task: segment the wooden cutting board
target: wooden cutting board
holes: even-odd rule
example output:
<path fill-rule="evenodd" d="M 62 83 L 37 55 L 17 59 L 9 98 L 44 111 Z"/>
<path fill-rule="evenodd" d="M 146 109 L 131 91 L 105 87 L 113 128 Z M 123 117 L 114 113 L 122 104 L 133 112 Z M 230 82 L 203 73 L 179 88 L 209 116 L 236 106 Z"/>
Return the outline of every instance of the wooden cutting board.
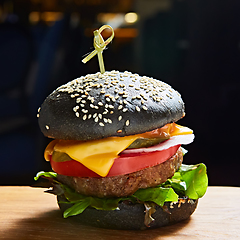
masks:
<path fill-rule="evenodd" d="M 0 187 L 0 194 L 1 198 L 0 209 L 0 239 L 8 240 L 12 239 L 35 240 L 54 240 L 58 239 L 71 240 L 79 239 L 90 240 L 141 240 L 184 239 L 184 240 L 193 239 L 240 239 L 240 188 L 234 187 L 209 187 L 205 196 L 199 200 L 199 204 L 197 209 L 190 219 L 171 226 L 163 227 L 158 229 L 139 231 L 130 231 L 101 229 L 77 224 L 70 219 L 63 219 L 57 205 L 55 196 L 50 194 L 44 193 L 44 189 L 27 187 Z"/>

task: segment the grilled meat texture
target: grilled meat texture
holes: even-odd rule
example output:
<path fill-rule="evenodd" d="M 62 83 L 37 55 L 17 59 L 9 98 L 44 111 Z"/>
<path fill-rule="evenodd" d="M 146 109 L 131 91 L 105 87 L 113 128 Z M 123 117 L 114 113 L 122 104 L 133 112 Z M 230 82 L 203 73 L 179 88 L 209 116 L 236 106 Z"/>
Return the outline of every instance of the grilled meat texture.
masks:
<path fill-rule="evenodd" d="M 154 187 L 160 184 L 165 182 L 169 177 L 170 179 L 182 164 L 183 156 L 181 148 L 179 148 L 177 152 L 169 159 L 163 163 L 155 166 L 146 168 L 139 171 L 124 175 L 120 175 L 111 177 L 95 178 L 88 178 L 65 176 L 59 174 L 57 177 L 59 181 L 67 185 L 81 194 L 98 197 L 119 197 L 130 196 L 140 188 Z"/>

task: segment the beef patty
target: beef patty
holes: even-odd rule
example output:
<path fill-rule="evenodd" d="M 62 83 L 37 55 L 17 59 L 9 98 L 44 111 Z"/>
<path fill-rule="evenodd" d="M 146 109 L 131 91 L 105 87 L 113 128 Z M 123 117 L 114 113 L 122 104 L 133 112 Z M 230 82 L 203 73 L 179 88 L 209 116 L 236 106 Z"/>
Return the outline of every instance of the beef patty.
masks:
<path fill-rule="evenodd" d="M 94 178 L 72 177 L 58 174 L 57 179 L 61 182 L 76 190 L 78 193 L 90 196 L 100 197 L 119 197 L 130 196 L 140 188 L 154 187 L 160 184 L 165 182 L 169 177 L 170 179 L 182 164 L 183 156 L 181 148 L 180 147 L 176 153 L 173 156 L 163 163 L 155 166 L 143 169 L 139 171 L 124 175 L 112 176 L 113 177 Z"/>

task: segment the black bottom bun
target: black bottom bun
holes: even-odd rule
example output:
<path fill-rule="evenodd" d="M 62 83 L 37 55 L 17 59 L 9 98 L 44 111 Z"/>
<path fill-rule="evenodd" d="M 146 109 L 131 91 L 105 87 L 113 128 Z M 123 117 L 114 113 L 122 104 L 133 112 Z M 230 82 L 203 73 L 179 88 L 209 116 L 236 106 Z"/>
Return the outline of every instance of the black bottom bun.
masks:
<path fill-rule="evenodd" d="M 119 210 L 106 211 L 93 209 L 94 208 L 87 208 L 84 212 L 79 215 L 74 216 L 70 217 L 76 221 L 86 225 L 103 228 L 113 229 L 132 230 L 141 230 L 160 227 L 173 224 L 183 220 L 188 219 L 195 210 L 196 209 L 198 200 L 194 200 L 185 198 L 180 198 L 177 203 L 171 203 L 169 202 L 165 203 L 164 208 L 156 206 L 156 211 L 151 215 L 155 220 L 150 223 L 148 227 L 144 224 L 145 214 L 145 206 L 142 204 L 132 204 L 127 202 L 123 202 L 119 203 Z M 67 200 L 62 196 L 57 196 L 58 202 L 61 211 L 63 212 L 72 205 L 63 203 L 60 203 Z"/>

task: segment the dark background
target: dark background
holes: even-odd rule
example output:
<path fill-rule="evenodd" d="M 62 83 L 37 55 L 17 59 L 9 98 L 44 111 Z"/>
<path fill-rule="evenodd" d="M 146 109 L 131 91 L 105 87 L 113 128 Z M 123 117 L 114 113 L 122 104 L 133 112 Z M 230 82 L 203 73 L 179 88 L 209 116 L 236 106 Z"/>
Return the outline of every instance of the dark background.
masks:
<path fill-rule="evenodd" d="M 121 14 L 121 16 L 129 12 L 136 12 L 138 16 L 138 21 L 132 24 L 122 22 L 115 31 L 115 38 L 103 55 L 106 70 L 130 71 L 160 79 L 168 83 L 180 92 L 186 105 L 186 117 L 178 122 L 193 129 L 196 137 L 195 142 L 185 148 L 189 150 L 183 161 L 189 164 L 203 162 L 208 166 L 209 185 L 221 185 L 240 186 L 240 178 L 239 174 L 240 162 L 238 151 L 239 144 L 240 64 L 240 2 L 236 0 L 135 0 L 130 1 L 124 0 L 115 1 L 111 0 L 51 0 L 18 0 L 16 1 L 0 1 L 0 185 L 33 185 L 33 178 L 39 170 L 50 170 L 49 164 L 43 159 L 43 152 L 49 140 L 44 137 L 38 128 L 37 119 L 37 110 L 46 96 L 62 84 L 82 75 L 99 71 L 97 56 L 84 65 L 81 61 L 84 55 L 93 49 L 93 31 L 106 23 L 101 19 L 102 13 Z"/>

